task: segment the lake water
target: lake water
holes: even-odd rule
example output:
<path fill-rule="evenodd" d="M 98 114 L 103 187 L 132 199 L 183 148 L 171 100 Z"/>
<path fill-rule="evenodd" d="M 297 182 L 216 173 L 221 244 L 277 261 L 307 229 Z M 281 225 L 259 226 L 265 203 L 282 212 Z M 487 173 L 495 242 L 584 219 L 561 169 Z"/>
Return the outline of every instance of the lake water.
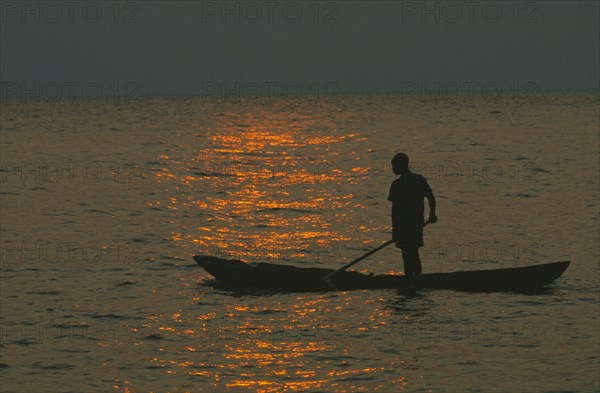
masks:
<path fill-rule="evenodd" d="M 396 95 L 343 95 L 317 98 L 246 100 L 179 98 L 61 102 L 5 101 L 1 113 L 1 392 L 320 392 L 450 392 L 596 392 L 600 388 L 599 371 L 599 100 L 597 92 L 540 92 L 534 97 L 494 101 L 464 97 L 450 100 Z M 424 273 L 520 266 L 571 259 L 572 263 L 565 274 L 540 294 L 470 293 L 424 290 L 409 294 L 391 290 L 320 293 L 236 293 L 214 286 L 210 276 L 195 264 L 191 256 L 198 253 L 242 260 L 337 268 L 391 238 L 388 189 L 394 179 L 389 160 L 400 150 L 410 155 L 412 171 L 426 175 L 438 201 L 438 223 L 427 227 L 422 255 Z M 353 267 L 359 271 L 402 273 L 401 252 L 390 246 Z"/>

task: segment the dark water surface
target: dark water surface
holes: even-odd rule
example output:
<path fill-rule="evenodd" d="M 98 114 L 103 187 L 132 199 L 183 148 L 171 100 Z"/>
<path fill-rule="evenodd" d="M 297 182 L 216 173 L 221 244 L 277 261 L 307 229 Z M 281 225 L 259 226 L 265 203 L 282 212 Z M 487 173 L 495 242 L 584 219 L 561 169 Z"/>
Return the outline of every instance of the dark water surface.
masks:
<path fill-rule="evenodd" d="M 409 391 L 530 392 L 599 391 L 599 259 L 598 182 L 599 111 L 597 92 L 542 93 L 534 103 L 476 101 L 427 103 L 391 95 L 351 95 L 325 99 L 224 102 L 189 98 L 143 99 L 133 102 L 5 103 L 2 110 L 1 273 L 1 392 L 184 392 Z M 412 170 L 427 176 L 438 200 L 438 224 L 427 227 L 422 257 L 425 272 L 520 266 L 571 259 L 568 271 L 545 291 L 528 295 L 511 293 L 474 294 L 446 291 L 403 292 L 388 290 L 301 294 L 235 293 L 214 285 L 190 257 L 198 253 L 238 259 L 336 268 L 389 239 L 391 227 L 387 194 L 393 178 L 389 160 L 399 150 L 410 154 Z M 355 267 L 361 271 L 401 273 L 400 252 L 390 246 Z"/>

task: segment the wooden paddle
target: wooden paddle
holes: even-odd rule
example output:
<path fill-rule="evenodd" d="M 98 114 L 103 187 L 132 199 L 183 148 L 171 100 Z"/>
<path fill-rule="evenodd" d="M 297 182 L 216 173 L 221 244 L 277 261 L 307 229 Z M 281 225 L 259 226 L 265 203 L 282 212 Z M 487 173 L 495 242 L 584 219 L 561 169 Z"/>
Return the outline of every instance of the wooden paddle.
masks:
<path fill-rule="evenodd" d="M 362 256 L 345 265 L 339 269 L 324 276 L 321 280 L 327 283 L 330 282 L 331 278 L 343 271 L 356 264 L 371 255 L 393 243 L 394 243 L 394 240 L 389 240 L 380 246 L 368 252 Z M 429 220 L 422 225 L 425 226 L 429 224 Z"/>

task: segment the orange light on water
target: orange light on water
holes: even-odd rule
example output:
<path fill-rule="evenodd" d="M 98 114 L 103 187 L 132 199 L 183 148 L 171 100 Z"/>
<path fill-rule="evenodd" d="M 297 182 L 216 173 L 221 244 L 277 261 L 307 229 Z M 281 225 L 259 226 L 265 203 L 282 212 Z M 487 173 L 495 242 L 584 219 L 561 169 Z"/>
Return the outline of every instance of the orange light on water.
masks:
<path fill-rule="evenodd" d="M 351 240 L 342 224 L 353 217 L 349 212 L 362 208 L 353 192 L 340 192 L 346 185 L 358 182 L 373 170 L 359 162 L 355 153 L 342 146 L 358 140 L 360 134 L 327 127 L 327 119 L 304 113 L 294 113 L 294 108 L 276 109 L 267 107 L 252 114 L 217 116 L 204 132 L 195 134 L 188 144 L 182 143 L 175 152 L 158 156 L 153 174 L 155 179 L 164 185 L 166 197 L 158 198 L 152 207 L 168 210 L 172 218 L 170 224 L 176 226 L 169 238 L 189 255 L 199 254 L 252 262 L 264 262 L 319 266 L 333 251 L 332 246 Z M 335 164 L 341 148 L 349 155 L 348 168 L 340 168 Z M 364 224 L 361 230 L 368 231 Z"/>

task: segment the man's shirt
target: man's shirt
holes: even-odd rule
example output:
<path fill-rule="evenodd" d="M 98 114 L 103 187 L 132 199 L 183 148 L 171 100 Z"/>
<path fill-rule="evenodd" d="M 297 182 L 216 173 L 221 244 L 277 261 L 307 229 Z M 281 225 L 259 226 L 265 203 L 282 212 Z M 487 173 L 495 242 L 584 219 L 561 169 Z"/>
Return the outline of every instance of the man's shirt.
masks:
<path fill-rule="evenodd" d="M 402 217 L 410 216 L 418 219 L 418 222 L 423 222 L 424 210 L 424 198 L 429 195 L 432 195 L 432 191 L 425 178 L 420 175 L 409 172 L 402 175 L 392 183 L 388 198 L 393 204 L 392 209 L 392 219 L 394 224 Z"/>

